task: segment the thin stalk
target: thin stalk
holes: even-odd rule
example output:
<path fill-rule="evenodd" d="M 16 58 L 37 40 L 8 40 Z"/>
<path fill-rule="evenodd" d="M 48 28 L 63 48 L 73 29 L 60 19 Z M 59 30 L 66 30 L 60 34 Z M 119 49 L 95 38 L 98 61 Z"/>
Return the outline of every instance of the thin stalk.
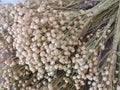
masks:
<path fill-rule="evenodd" d="M 119 3 L 119 7 L 117 15 L 116 25 L 115 30 L 113 41 L 113 47 L 112 47 L 114 51 L 117 51 L 117 48 L 120 41 L 120 0 Z M 109 76 L 110 86 L 107 88 L 110 90 L 112 90 L 112 86 L 113 86 L 112 82 L 114 78 L 114 74 L 116 67 L 117 56 L 115 52 L 112 56 L 112 60 L 114 60 L 114 61 L 110 67 L 110 72 L 111 74 Z M 116 0 L 116 1 L 117 1 L 118 0 Z"/>
<path fill-rule="evenodd" d="M 109 8 L 113 5 L 119 2 L 119 0 L 104 0 L 104 1 L 100 3 L 94 7 L 90 10 L 86 11 L 89 12 L 93 11 L 92 12 L 95 17 L 96 16 L 98 15 Z"/>
<path fill-rule="evenodd" d="M 87 32 L 90 26 L 89 27 L 90 23 L 92 23 L 94 19 L 95 20 L 95 18 L 99 16 L 99 14 L 100 14 L 108 9 L 115 4 L 116 5 L 115 7 L 117 7 L 118 6 L 117 3 L 119 0 L 105 0 L 104 2 L 101 3 L 89 10 L 88 10 L 85 12 L 86 14 L 92 13 L 94 15 L 90 18 L 89 23 L 88 25 L 86 25 L 88 27 L 83 29 L 80 34 L 81 37 L 84 36 Z M 108 14 L 109 12 L 107 14 Z M 106 13 L 106 12 L 105 12 Z M 105 15 L 106 15 L 106 14 Z M 104 16 L 103 17 L 104 17 Z"/>
<path fill-rule="evenodd" d="M 118 63 L 117 61 L 118 65 L 118 72 L 119 70 L 118 77 L 118 81 L 120 84 L 120 57 L 119 55 L 117 59 Z M 118 51 L 120 51 L 120 43 L 119 41 Z"/>
<path fill-rule="evenodd" d="M 105 30 L 102 35 L 96 43 L 95 46 L 96 47 L 102 39 L 104 35 L 105 35 L 107 30 L 113 23 L 115 19 L 115 18 L 114 14 L 110 19 L 108 23 L 105 28 Z"/>

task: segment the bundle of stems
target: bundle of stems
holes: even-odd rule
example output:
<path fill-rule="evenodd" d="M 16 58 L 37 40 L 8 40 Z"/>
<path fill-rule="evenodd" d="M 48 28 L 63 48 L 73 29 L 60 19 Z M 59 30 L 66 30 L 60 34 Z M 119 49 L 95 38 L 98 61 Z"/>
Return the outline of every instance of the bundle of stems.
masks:
<path fill-rule="evenodd" d="M 9 53 L 8 57 L 4 60 L 0 60 L 0 65 L 3 65 L 0 71 L 0 77 L 3 79 L 0 83 L 0 90 L 5 89 L 12 90 L 10 89 L 17 90 L 120 90 L 120 28 L 120 0 L 99 0 L 100 2 L 96 5 L 89 8 L 82 7 L 83 4 L 87 5 L 87 1 L 92 3 L 95 0 L 33 0 L 27 0 L 22 5 L 21 3 L 14 5 L 9 5 L 9 7 L 5 5 L 0 6 L 0 44 L 3 50 L 0 54 L 3 58 L 6 57 L 5 52 Z"/>

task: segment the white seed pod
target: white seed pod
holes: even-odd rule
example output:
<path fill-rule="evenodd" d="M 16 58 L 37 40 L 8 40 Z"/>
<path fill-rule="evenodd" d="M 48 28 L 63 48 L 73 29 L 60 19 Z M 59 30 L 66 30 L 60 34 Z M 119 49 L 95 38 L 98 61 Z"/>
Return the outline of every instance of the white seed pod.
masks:
<path fill-rule="evenodd" d="M 96 86 L 96 82 L 93 82 L 92 85 L 93 86 L 95 87 Z"/>
<path fill-rule="evenodd" d="M 48 85 L 48 89 L 50 90 L 54 90 L 53 86 L 51 86 L 53 85 L 49 83 Z"/>
<path fill-rule="evenodd" d="M 109 71 L 105 71 L 105 74 L 108 75 L 109 75 Z"/>
<path fill-rule="evenodd" d="M 88 81 L 88 85 L 92 84 L 91 83 L 91 81 Z"/>
<path fill-rule="evenodd" d="M 103 90 L 103 88 L 98 88 L 98 90 Z"/>
<path fill-rule="evenodd" d="M 105 81 L 107 81 L 107 77 L 104 76 L 102 80 Z"/>
<path fill-rule="evenodd" d="M 106 81 L 106 84 L 109 85 L 110 85 L 110 81 Z"/>
<path fill-rule="evenodd" d="M 11 43 L 12 41 L 12 40 L 11 36 L 8 36 L 6 40 L 7 40 L 8 43 Z"/>
<path fill-rule="evenodd" d="M 79 65 L 77 63 L 74 67 L 75 69 L 79 69 Z"/>
<path fill-rule="evenodd" d="M 90 67 L 87 65 L 85 65 L 84 68 L 87 69 Z"/>

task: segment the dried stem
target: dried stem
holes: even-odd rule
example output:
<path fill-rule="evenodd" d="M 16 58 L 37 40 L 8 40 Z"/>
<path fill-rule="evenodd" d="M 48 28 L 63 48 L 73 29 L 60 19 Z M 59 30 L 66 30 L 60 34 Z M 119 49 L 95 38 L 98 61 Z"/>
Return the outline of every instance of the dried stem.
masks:
<path fill-rule="evenodd" d="M 117 17 L 115 30 L 113 42 L 113 50 L 116 51 L 117 51 L 117 49 L 120 39 L 120 1 L 119 3 L 119 7 Z M 110 83 L 111 83 L 109 87 L 108 86 L 109 90 L 112 90 L 112 85 L 113 87 L 112 82 L 114 78 L 114 72 L 116 68 L 116 64 L 117 56 L 115 52 L 112 57 L 113 62 L 110 68 L 110 72 L 111 74 L 109 76 Z"/>

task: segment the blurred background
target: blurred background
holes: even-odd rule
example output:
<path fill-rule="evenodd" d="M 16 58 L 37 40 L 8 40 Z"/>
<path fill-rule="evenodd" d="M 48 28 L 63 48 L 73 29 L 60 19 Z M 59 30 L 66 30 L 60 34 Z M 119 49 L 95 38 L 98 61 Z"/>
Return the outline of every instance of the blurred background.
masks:
<path fill-rule="evenodd" d="M 23 2 L 25 0 L 0 0 L 2 4 L 10 3 L 15 4 L 13 3 Z"/>

